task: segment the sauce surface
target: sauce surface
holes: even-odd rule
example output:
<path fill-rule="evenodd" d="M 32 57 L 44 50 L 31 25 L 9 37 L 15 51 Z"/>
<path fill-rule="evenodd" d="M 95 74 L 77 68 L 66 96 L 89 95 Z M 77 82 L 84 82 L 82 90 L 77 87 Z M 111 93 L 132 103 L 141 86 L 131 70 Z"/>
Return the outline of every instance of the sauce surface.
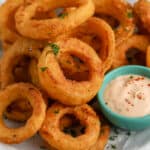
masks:
<path fill-rule="evenodd" d="M 107 86 L 104 92 L 104 98 L 105 102 L 111 110 L 122 115 L 129 117 L 141 117 L 150 114 L 150 79 L 146 77 L 138 75 L 134 75 L 130 74 L 132 75 L 126 75 L 120 76 L 110 82 Z"/>

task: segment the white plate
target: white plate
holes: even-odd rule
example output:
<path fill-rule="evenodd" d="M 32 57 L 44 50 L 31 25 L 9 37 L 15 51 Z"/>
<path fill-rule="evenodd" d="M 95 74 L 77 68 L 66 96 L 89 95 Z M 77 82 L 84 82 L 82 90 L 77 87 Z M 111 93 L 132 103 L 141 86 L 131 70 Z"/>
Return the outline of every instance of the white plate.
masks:
<path fill-rule="evenodd" d="M 138 132 L 134 132 L 130 133 L 131 132 L 121 130 L 112 126 L 111 134 L 110 137 L 111 137 L 105 149 L 106 150 L 150 150 L 150 129 L 147 129 L 143 131 Z M 0 150 L 42 150 L 42 149 L 46 150 L 46 148 L 43 148 L 44 143 L 42 139 L 37 135 L 35 136 L 23 143 L 16 145 L 8 145 L 0 143 Z M 129 0 L 132 4 L 138 0 Z M 0 0 L 0 4 L 4 2 L 6 0 Z"/>

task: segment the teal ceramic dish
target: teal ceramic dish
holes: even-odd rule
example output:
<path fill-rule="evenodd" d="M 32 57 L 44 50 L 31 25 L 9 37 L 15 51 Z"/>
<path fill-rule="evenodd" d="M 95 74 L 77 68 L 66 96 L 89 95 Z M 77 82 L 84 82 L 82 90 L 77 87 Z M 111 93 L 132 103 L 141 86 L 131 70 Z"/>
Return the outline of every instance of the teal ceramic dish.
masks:
<path fill-rule="evenodd" d="M 106 105 L 104 100 L 103 98 L 103 94 L 108 83 L 112 80 L 119 76 L 124 75 L 131 74 L 142 75 L 147 77 L 150 78 L 150 69 L 146 67 L 134 65 L 129 65 L 131 66 L 126 66 L 118 68 L 110 72 L 106 75 L 104 79 L 103 84 L 97 95 L 98 99 L 101 109 L 105 116 L 110 122 L 119 127 L 124 129 L 131 130 L 141 130 L 150 127 L 150 115 L 147 115 L 143 117 L 135 117 L 137 118 L 131 117 L 127 117 L 114 112 Z M 143 109 L 145 108 L 140 108 Z"/>

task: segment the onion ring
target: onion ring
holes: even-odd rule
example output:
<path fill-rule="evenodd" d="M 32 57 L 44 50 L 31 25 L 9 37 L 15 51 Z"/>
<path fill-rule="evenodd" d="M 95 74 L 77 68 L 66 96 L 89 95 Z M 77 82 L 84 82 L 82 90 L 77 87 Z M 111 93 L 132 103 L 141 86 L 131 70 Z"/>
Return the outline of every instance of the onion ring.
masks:
<path fill-rule="evenodd" d="M 16 27 L 20 33 L 24 36 L 29 37 L 35 39 L 52 39 L 57 36 L 63 33 L 65 33 L 71 30 L 79 25 L 85 21 L 91 16 L 93 15 L 94 11 L 94 5 L 92 1 L 93 0 L 74 0 L 66 1 L 68 0 L 58 1 L 56 4 L 54 0 L 47 0 L 43 1 L 39 0 L 38 1 L 22 6 L 19 9 L 16 13 L 15 17 L 16 23 Z M 79 7 L 73 11 L 74 12 L 69 13 L 64 17 L 51 18 L 39 20 L 35 19 L 31 19 L 36 15 L 36 11 L 45 12 L 47 12 L 57 8 L 62 8 L 65 7 Z M 41 31 L 39 32 L 36 31 Z"/>
<path fill-rule="evenodd" d="M 132 7 L 126 2 L 122 0 L 93 0 L 95 4 L 96 10 L 95 9 L 95 14 L 96 16 L 103 15 L 108 15 L 113 17 L 118 20 L 120 24 L 116 30 L 115 31 L 116 41 L 116 45 L 118 45 L 132 35 L 134 31 L 135 26 L 133 22 L 133 18 Z"/>
<path fill-rule="evenodd" d="M 105 121 L 103 117 L 99 114 L 99 119 L 101 122 L 101 129 L 99 135 L 99 137 L 97 141 L 93 146 L 86 150 L 104 150 L 104 148 L 108 141 L 110 133 L 110 124 L 109 126 L 108 122 Z M 72 122 L 75 120 L 71 120 L 74 118 L 69 118 L 65 116 L 61 119 L 60 120 L 60 129 L 63 130 L 67 128 L 75 123 L 76 125 L 76 122 Z M 46 143 L 46 147 L 47 147 L 51 150 L 57 150 L 57 149 Z M 75 134 L 74 132 L 77 131 L 75 132 L 80 132 L 82 131 L 79 131 L 83 129 L 81 128 L 78 129 L 78 126 L 77 129 L 71 132 L 70 130 L 70 133 L 74 133 Z"/>
<path fill-rule="evenodd" d="M 138 0 L 136 4 L 134 6 L 134 11 L 136 14 L 138 18 L 142 23 L 142 24 L 145 28 L 146 30 L 150 32 L 150 27 L 149 29 L 150 25 L 150 2 L 147 0 Z M 140 25 L 141 27 L 141 24 Z"/>
<path fill-rule="evenodd" d="M 39 91 L 33 86 L 29 84 L 20 83 L 18 84 L 11 85 L 7 87 L 2 91 L 0 91 L 0 99 L 4 99 L 4 101 L 0 101 L 0 115 L 1 119 L 0 126 L 0 141 L 6 143 L 13 144 L 22 142 L 34 135 L 40 128 L 43 122 L 45 117 L 46 105 Z M 3 114 L 8 105 L 15 101 L 16 99 L 20 99 L 21 101 L 22 97 L 23 99 L 27 99 L 30 103 L 33 109 L 33 112 L 30 118 L 29 118 L 24 126 L 20 128 L 13 129 L 6 127 L 2 120 L 3 116 Z M 4 133 L 6 134 L 1 134 Z"/>
<path fill-rule="evenodd" d="M 7 50 L 20 36 L 17 31 L 15 27 L 15 22 L 14 17 L 15 13 L 19 6 L 21 6 L 23 4 L 23 0 L 8 0 L 1 6 L 0 11 L 0 21 L 1 39 L 3 43 L 3 46 L 4 50 Z"/>
<path fill-rule="evenodd" d="M 92 99 L 96 94 L 100 87 L 103 79 L 103 72 L 100 66 L 102 65 L 101 61 L 93 49 L 86 44 L 76 39 L 70 38 L 71 39 L 67 39 L 59 41 L 58 41 L 54 44 L 55 43 L 51 43 L 49 47 L 48 45 L 43 52 L 39 60 L 38 68 L 38 72 L 41 86 L 48 94 L 51 98 L 59 101 L 64 104 L 71 105 L 78 105 L 86 103 Z M 89 80 L 84 82 L 79 82 L 71 80 L 66 79 L 57 61 L 57 59 L 61 58 L 61 54 L 62 55 L 66 53 L 78 57 L 85 62 L 88 66 L 90 71 Z M 78 44 L 78 50 L 76 47 Z M 58 51 L 53 51 L 56 50 Z"/>
<path fill-rule="evenodd" d="M 4 88 L 8 85 L 14 83 L 15 81 L 13 73 L 13 70 L 14 68 L 22 58 L 22 57 L 27 56 L 31 58 L 32 59 L 36 59 L 37 61 L 41 54 L 40 50 L 39 50 L 42 45 L 42 43 L 40 42 L 36 43 L 38 42 L 32 40 L 20 38 L 21 39 L 18 39 L 12 47 L 7 51 L 6 52 L 2 58 L 1 62 L 3 65 L 1 67 L 1 78 L 2 80 L 1 87 Z"/>
<path fill-rule="evenodd" d="M 89 106 L 85 104 L 85 105 L 78 106 L 73 108 L 74 107 L 68 107 L 61 104 L 55 104 L 50 108 L 49 108 L 47 113 L 46 118 L 41 129 L 40 130 L 40 135 L 53 147 L 57 149 L 66 150 L 84 150 L 89 148 L 95 143 L 98 138 L 100 127 L 100 123 L 98 117 L 97 117 L 95 112 Z M 62 132 L 59 127 L 60 119 L 66 114 L 73 114 L 82 122 L 80 123 L 86 126 L 85 133 L 80 136 L 74 138 L 69 135 Z"/>
<path fill-rule="evenodd" d="M 105 121 L 103 117 L 99 114 L 99 118 L 101 122 L 101 130 L 99 134 L 99 137 L 96 143 L 97 144 L 95 144 L 88 150 L 104 150 L 105 146 L 107 143 L 109 138 L 110 132 L 110 125 L 106 122 Z"/>
<path fill-rule="evenodd" d="M 79 39 L 90 45 L 90 46 L 94 48 L 97 53 L 102 60 L 103 62 L 103 73 L 107 72 L 110 68 L 112 64 L 113 56 L 114 58 L 115 46 L 115 39 L 114 34 L 111 28 L 106 22 L 101 19 L 95 17 L 91 17 L 90 19 L 83 24 L 78 27 L 71 32 L 68 36 L 69 37 L 74 37 Z M 79 74 L 80 73 L 85 73 L 84 77 L 87 75 L 88 69 L 86 66 L 81 63 L 76 61 L 76 62 L 65 56 L 67 58 L 62 59 L 61 57 L 60 59 L 60 63 L 63 68 L 67 68 L 72 74 L 75 73 Z M 58 37 L 58 39 L 63 38 L 61 39 L 66 38 L 66 34 L 64 38 L 64 36 L 60 37 Z M 80 69 L 76 67 L 74 66 L 80 66 Z M 65 61 L 63 60 L 66 59 Z M 67 62 L 69 61 L 70 63 Z"/>
<path fill-rule="evenodd" d="M 123 65 L 127 65 L 128 63 L 127 59 L 126 58 L 126 51 L 127 53 L 128 49 L 133 48 L 135 48 L 141 51 L 142 52 L 146 53 L 147 47 L 149 46 L 150 42 L 149 37 L 148 37 L 144 35 L 136 35 L 132 36 L 126 41 L 119 45 L 116 49 L 116 51 L 113 64 L 113 68 L 115 68 Z"/>
<path fill-rule="evenodd" d="M 103 73 L 107 72 L 110 68 L 112 64 L 112 59 L 114 55 L 115 49 L 115 39 L 114 34 L 112 30 L 108 24 L 104 21 L 101 19 L 95 17 L 91 17 L 88 21 L 83 24 L 73 31 L 72 35 L 71 36 L 82 40 L 87 43 L 94 48 L 97 53 L 102 60 L 103 62 Z M 94 42 L 96 37 L 97 37 L 99 41 L 95 42 Z M 98 43 L 97 46 L 95 43 Z M 88 37 L 89 35 L 89 39 Z M 99 47 L 98 45 L 99 43 Z M 88 38 L 85 38 L 86 37 Z"/>
<path fill-rule="evenodd" d="M 146 63 L 149 68 L 150 66 L 150 45 L 147 49 L 146 58 Z"/>

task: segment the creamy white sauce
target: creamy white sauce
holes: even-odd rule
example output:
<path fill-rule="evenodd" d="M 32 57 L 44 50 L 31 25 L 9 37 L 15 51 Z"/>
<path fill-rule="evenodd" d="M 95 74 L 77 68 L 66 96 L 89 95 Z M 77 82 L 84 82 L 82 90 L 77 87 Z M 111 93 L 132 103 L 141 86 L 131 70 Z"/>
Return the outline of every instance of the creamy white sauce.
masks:
<path fill-rule="evenodd" d="M 137 75 L 124 75 L 119 77 L 118 77 L 110 82 L 107 86 L 104 92 L 104 98 L 105 102 L 111 110 L 122 115 L 130 117 L 141 117 L 150 114 L 150 79 L 146 77 Z"/>

